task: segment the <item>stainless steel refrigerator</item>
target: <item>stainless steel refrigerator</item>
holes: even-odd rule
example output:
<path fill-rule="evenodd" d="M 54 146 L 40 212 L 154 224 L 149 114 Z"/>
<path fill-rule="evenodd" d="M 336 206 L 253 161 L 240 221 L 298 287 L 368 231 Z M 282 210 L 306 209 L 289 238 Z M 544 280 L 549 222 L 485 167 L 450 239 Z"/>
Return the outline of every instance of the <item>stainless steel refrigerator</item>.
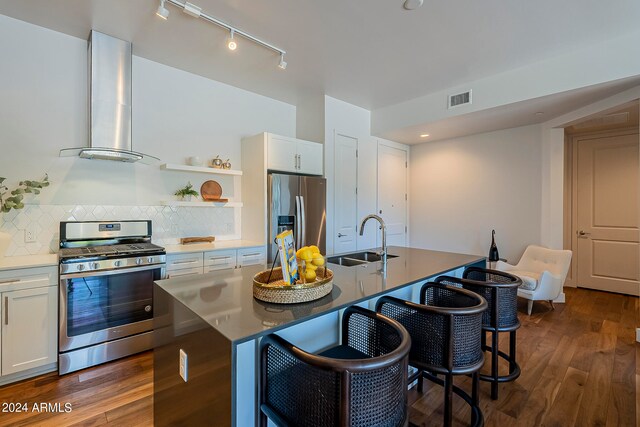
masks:
<path fill-rule="evenodd" d="M 276 235 L 286 230 L 293 230 L 294 240 L 297 249 L 303 246 L 317 245 L 322 254 L 326 254 L 326 178 L 319 177 L 295 175 L 276 173 L 269 173 L 267 181 L 268 201 L 268 223 L 269 231 L 268 262 L 272 262 L 277 252 L 277 246 L 274 242 Z"/>

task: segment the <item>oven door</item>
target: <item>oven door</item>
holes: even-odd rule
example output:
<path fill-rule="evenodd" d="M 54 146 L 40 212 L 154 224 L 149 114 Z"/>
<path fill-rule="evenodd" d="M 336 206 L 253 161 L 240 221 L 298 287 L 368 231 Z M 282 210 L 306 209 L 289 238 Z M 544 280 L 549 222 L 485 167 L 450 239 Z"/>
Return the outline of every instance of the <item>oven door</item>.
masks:
<path fill-rule="evenodd" d="M 163 264 L 110 271 L 68 274 L 60 276 L 59 333 L 59 352 L 63 352 L 113 340 L 152 330 L 153 312 L 152 299 L 154 282 L 163 278 L 165 265 Z"/>

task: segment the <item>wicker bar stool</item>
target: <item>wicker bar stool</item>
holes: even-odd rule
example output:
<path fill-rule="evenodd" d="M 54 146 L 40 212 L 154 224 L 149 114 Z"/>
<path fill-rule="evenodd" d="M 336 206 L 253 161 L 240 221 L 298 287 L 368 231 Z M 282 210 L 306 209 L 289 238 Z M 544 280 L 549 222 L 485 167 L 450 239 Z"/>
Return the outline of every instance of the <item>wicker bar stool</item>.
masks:
<path fill-rule="evenodd" d="M 355 306 L 345 309 L 342 321 L 342 344 L 318 354 L 308 353 L 273 333 L 261 340 L 261 369 L 259 381 L 260 425 L 264 427 L 269 419 L 280 426 L 356 426 L 360 427 L 385 426 L 405 426 L 408 421 L 407 396 L 407 362 L 411 340 L 409 334 L 399 323 L 382 315 L 360 307 Z"/>
<path fill-rule="evenodd" d="M 471 406 L 471 425 L 481 427 L 484 423 L 482 412 L 479 407 L 478 372 L 484 361 L 484 355 L 481 344 L 482 316 L 487 307 L 487 303 L 481 296 L 466 290 L 434 283 L 426 283 L 420 290 L 420 304 L 388 296 L 380 298 L 376 305 L 376 311 L 397 320 L 408 330 L 412 341 L 408 364 L 419 370 L 407 380 L 411 382 L 418 379 L 418 390 L 422 392 L 423 377 L 444 387 L 444 426 L 450 426 L 452 421 L 452 396 L 454 392 Z M 472 396 L 453 384 L 453 375 L 472 374 Z M 444 375 L 444 380 L 437 377 L 438 373 Z"/>
<path fill-rule="evenodd" d="M 498 383 L 512 381 L 518 378 L 520 374 L 520 368 L 516 361 L 516 331 L 520 326 L 517 311 L 517 291 L 521 281 L 518 277 L 501 271 L 473 267 L 469 267 L 464 271 L 462 279 L 445 276 L 437 277 L 436 282 L 454 286 L 459 286 L 477 293 L 485 298 L 488 303 L 489 309 L 484 313 L 483 320 L 482 344 L 484 351 L 491 351 L 491 375 L 480 374 L 480 379 L 491 383 L 491 399 L 498 399 Z M 509 332 L 510 341 L 509 346 L 509 355 L 499 350 L 499 332 Z M 498 365 L 500 356 L 509 363 L 509 371 L 507 375 L 499 375 Z M 486 345 L 486 332 L 491 332 L 491 346 Z"/>

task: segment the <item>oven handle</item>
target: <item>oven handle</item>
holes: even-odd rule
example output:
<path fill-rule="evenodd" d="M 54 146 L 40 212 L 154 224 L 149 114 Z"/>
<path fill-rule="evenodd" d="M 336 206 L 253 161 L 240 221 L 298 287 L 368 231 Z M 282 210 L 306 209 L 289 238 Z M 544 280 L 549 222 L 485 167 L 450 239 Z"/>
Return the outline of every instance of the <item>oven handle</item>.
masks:
<path fill-rule="evenodd" d="M 132 272 L 136 272 L 148 270 L 159 269 L 164 269 L 167 265 L 163 263 L 164 264 L 157 264 L 145 266 L 137 267 L 114 269 L 110 270 L 98 271 L 90 271 L 79 273 L 75 273 L 59 275 L 61 280 L 72 278 L 93 277 L 107 276 L 124 273 Z"/>

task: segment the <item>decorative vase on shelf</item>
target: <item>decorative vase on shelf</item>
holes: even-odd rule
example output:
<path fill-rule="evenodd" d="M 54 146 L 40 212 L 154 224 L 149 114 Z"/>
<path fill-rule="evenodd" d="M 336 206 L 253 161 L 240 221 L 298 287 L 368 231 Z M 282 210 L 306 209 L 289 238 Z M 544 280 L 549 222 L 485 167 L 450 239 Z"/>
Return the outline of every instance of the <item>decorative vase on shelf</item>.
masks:
<path fill-rule="evenodd" d="M 499 259 L 499 254 L 497 246 L 495 242 L 495 230 L 492 230 L 492 238 L 491 245 L 490 247 L 488 260 L 491 262 L 497 262 Z"/>

